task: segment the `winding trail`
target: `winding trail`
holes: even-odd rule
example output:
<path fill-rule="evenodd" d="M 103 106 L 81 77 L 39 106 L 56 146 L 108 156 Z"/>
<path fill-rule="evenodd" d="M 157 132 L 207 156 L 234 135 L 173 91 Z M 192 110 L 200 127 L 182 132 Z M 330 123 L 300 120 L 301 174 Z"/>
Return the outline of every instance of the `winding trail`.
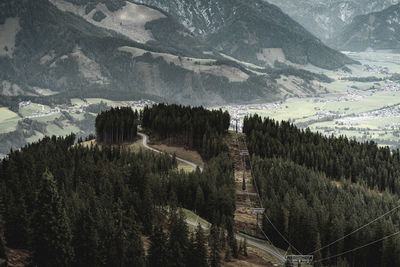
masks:
<path fill-rule="evenodd" d="M 138 131 L 138 136 L 139 134 L 142 138 L 142 143 L 145 148 L 157 153 L 163 153 L 165 152 L 156 149 L 149 146 L 147 142 L 148 142 L 148 137 L 146 134 L 139 132 Z M 176 157 L 177 160 L 191 166 L 192 167 L 196 169 L 197 167 L 201 170 L 199 171 L 203 171 L 203 167 L 192 162 L 186 160 L 179 157 Z"/>
<path fill-rule="evenodd" d="M 257 248 L 268 253 L 277 259 L 277 260 L 282 263 L 286 261 L 285 260 L 280 254 L 276 252 L 276 250 L 268 246 L 261 244 L 266 242 L 265 240 L 259 239 L 243 234 L 236 234 L 235 237 L 238 241 L 242 241 L 246 236 L 247 244 Z M 157 153 L 165 153 L 161 151 L 151 147 L 148 144 L 148 137 L 145 133 L 139 132 L 138 133 L 142 138 L 142 143 L 145 148 Z M 204 168 L 194 163 L 178 157 L 176 157 L 177 160 L 184 163 L 196 168 L 198 167 L 202 172 Z M 198 225 L 196 223 L 189 220 L 186 220 L 187 223 L 195 227 Z M 201 227 L 205 230 L 208 230 L 208 228 L 204 226 Z M 142 129 L 139 126 L 139 131 Z"/>

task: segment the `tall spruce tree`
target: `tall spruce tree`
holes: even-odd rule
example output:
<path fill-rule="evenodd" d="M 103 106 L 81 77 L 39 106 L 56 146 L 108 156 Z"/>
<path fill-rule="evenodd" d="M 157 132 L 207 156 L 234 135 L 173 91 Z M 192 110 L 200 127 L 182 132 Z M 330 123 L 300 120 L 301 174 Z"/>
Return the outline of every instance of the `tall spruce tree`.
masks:
<path fill-rule="evenodd" d="M 210 229 L 209 242 L 210 251 L 209 262 L 211 267 L 217 267 L 221 266 L 220 245 L 220 231 L 218 227 L 213 224 Z"/>
<path fill-rule="evenodd" d="M 194 258 L 193 258 L 191 266 L 196 267 L 203 267 L 207 266 L 207 262 L 208 254 L 206 244 L 206 238 L 203 230 L 200 224 L 199 224 L 196 230 L 196 238 L 194 244 Z"/>
<path fill-rule="evenodd" d="M 34 218 L 35 230 L 34 242 L 33 246 L 34 252 L 33 261 L 35 265 L 44 267 L 51 266 L 72 266 L 74 255 L 74 251 L 71 245 L 72 237 L 69 222 L 63 202 L 58 192 L 55 180 L 52 174 L 47 170 L 42 177 L 42 181 L 41 188 L 38 195 L 37 206 L 37 211 Z"/>
<path fill-rule="evenodd" d="M 4 224 L 1 214 L 0 216 L 0 258 L 7 259 L 6 250 L 6 244 L 4 236 Z"/>
<path fill-rule="evenodd" d="M 152 234 L 150 237 L 150 245 L 147 259 L 149 267 L 168 266 L 169 264 L 168 236 L 163 231 L 163 229 L 161 225 L 157 225 L 159 226 L 155 226 Z"/>
<path fill-rule="evenodd" d="M 181 266 L 185 266 L 188 246 L 188 229 L 185 220 L 185 216 L 182 210 L 180 209 L 177 211 L 173 209 L 170 213 L 169 231 L 170 235 L 169 240 L 170 260 L 171 266 L 175 266 L 177 267 Z"/>

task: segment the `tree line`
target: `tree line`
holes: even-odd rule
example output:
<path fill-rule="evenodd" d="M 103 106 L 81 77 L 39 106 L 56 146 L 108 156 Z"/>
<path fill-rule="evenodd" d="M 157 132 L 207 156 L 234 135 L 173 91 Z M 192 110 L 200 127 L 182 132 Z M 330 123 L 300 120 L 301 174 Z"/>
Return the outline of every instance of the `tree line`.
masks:
<path fill-rule="evenodd" d="M 347 179 L 354 183 L 359 183 L 373 189 L 381 191 L 387 190 L 393 193 L 400 194 L 400 153 L 398 149 L 391 151 L 389 147 L 380 147 L 373 141 L 368 141 L 361 143 L 343 136 L 337 137 L 332 136 L 326 137 L 319 133 L 313 133 L 307 128 L 306 130 L 300 129 L 288 122 L 283 121 L 280 123 L 272 119 L 267 118 L 263 120 L 260 116 L 255 115 L 250 117 L 246 117 L 244 121 L 243 132 L 246 134 L 248 147 L 250 152 L 265 158 L 284 158 L 311 169 L 325 173 L 328 178 L 336 180 Z"/>
<path fill-rule="evenodd" d="M 324 137 L 319 134 L 301 130 L 286 122 L 279 123 L 269 119 L 262 120 L 259 116 L 252 116 L 245 119 L 244 131 L 247 137 L 249 151 L 253 154 L 252 165 L 254 177 L 264 203 L 266 215 L 282 234 L 298 249 L 304 254 L 313 253 L 316 266 L 400 266 L 400 235 L 384 240 L 355 252 L 320 262 L 318 260 L 342 253 L 396 232 L 400 226 L 400 213 L 396 212 L 372 224 L 366 228 L 326 248 L 319 250 L 324 246 L 341 238 L 374 219 L 400 205 L 398 194 L 392 194 L 389 189 L 380 191 L 377 185 L 373 191 L 368 188 L 368 182 L 374 181 L 378 183 L 379 177 L 374 180 L 363 180 L 365 169 L 374 170 L 375 165 L 369 157 L 379 161 L 383 169 L 390 170 L 390 166 L 396 166 L 398 151 L 391 152 L 386 148 L 379 148 L 372 142 L 360 143 L 341 137 Z M 276 231 L 268 220 L 264 217 L 263 228 L 274 244 L 286 250 L 289 246 Z M 341 172 L 340 176 L 335 176 L 336 172 Z M 292 247 L 291 252 L 297 254 Z M 352 177 L 359 177 L 355 181 Z"/>
<path fill-rule="evenodd" d="M 208 110 L 202 107 L 192 107 L 177 105 L 158 104 L 151 107 L 145 107 L 142 114 L 142 126 L 152 131 L 159 139 L 167 139 L 176 144 L 184 145 L 192 149 L 198 150 L 205 159 L 209 159 L 224 151 L 227 151 L 227 147 L 222 143 L 222 136 L 227 132 L 230 125 L 230 116 L 228 112 L 220 110 Z"/>
<path fill-rule="evenodd" d="M 139 118 L 137 110 L 135 112 L 129 107 L 125 107 L 123 108 L 113 108 L 107 111 L 102 111 L 96 118 L 95 124 L 96 132 L 96 138 L 97 142 L 101 143 L 110 144 L 120 144 L 126 142 L 130 142 L 135 140 L 137 135 L 138 118 Z"/>

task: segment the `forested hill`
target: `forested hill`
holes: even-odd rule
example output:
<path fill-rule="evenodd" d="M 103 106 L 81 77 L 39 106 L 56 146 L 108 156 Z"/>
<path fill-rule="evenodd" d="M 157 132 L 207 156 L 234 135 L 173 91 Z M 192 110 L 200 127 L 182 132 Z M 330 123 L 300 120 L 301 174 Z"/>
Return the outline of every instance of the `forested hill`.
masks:
<path fill-rule="evenodd" d="M 187 107 L 179 105 L 170 105 L 160 104 L 149 107 L 145 107 L 142 114 L 142 126 L 151 130 L 154 135 L 160 139 L 167 139 L 172 143 L 186 146 L 190 148 L 198 150 L 202 154 L 205 159 L 209 159 L 227 150 L 227 147 L 223 144 L 222 139 L 223 135 L 226 134 L 230 125 L 230 116 L 228 112 L 220 110 L 215 110 L 211 111 L 201 107 Z"/>
<path fill-rule="evenodd" d="M 64 137 L 47 137 L 36 143 L 30 144 L 18 151 L 11 151 L 9 155 L 0 162 L 0 259 L 5 258 L 5 248 L 22 249 L 29 251 L 32 255 L 30 264 L 34 266 L 174 266 L 218 266 L 221 262 L 221 252 L 238 258 L 238 246 L 234 237 L 233 220 L 235 209 L 235 186 L 232 163 L 227 153 L 221 153 L 209 159 L 203 171 L 198 170 L 190 173 L 178 171 L 176 159 L 165 154 L 157 154 L 143 150 L 136 152 L 127 151 L 119 146 L 109 146 L 103 143 L 100 149 L 96 144 L 89 147 L 81 143 L 75 144 L 75 135 Z M 136 125 L 130 118 L 137 118 L 135 114 L 125 109 L 116 109 L 100 115 L 98 121 L 106 118 L 113 121 L 111 132 L 123 133 L 122 129 L 132 130 L 125 123 Z M 181 207 L 195 211 L 200 216 L 212 223 L 210 233 L 206 235 L 202 228 L 198 227 L 194 236 L 190 235 Z M 121 134 L 115 134 L 116 139 L 110 139 L 110 143 L 121 142 Z M 143 238 L 149 241 L 148 251 L 145 253 Z M 131 130 L 129 136 L 136 137 Z M 150 124 L 154 123 L 150 117 Z"/>
<path fill-rule="evenodd" d="M 263 228 L 274 244 L 286 250 L 288 246 L 296 247 L 302 254 L 314 254 L 314 266 L 342 266 L 363 267 L 400 266 L 400 237 L 398 233 L 400 228 L 399 197 L 400 164 L 399 151 L 391 151 L 387 148 L 380 148 L 373 142 L 360 143 L 343 137 L 326 137 L 308 130 L 301 130 L 287 122 L 280 122 L 255 116 L 245 118 L 244 125 L 249 152 L 253 155 L 252 169 L 261 197 L 264 201 L 265 212 L 272 224 L 267 220 L 263 220 Z M 374 221 L 364 229 L 359 227 Z M 284 240 L 278 231 L 291 243 Z M 373 242 L 369 246 L 361 247 Z"/>
<path fill-rule="evenodd" d="M 365 185 L 370 188 L 400 194 L 400 151 L 392 151 L 387 147 L 380 147 L 372 141 L 361 143 L 354 140 L 349 140 L 346 136 L 336 137 L 332 136 L 328 137 L 322 135 L 318 133 L 313 133 L 308 129 L 302 130 L 288 122 L 283 121 L 280 123 L 271 119 L 263 119 L 256 115 L 245 119 L 243 128 L 248 138 L 248 145 L 250 152 L 265 158 L 282 158 L 290 160 L 298 164 L 317 171 L 325 173 L 327 177 L 338 181 L 343 178 L 348 179 L 355 183 L 359 183 Z"/>

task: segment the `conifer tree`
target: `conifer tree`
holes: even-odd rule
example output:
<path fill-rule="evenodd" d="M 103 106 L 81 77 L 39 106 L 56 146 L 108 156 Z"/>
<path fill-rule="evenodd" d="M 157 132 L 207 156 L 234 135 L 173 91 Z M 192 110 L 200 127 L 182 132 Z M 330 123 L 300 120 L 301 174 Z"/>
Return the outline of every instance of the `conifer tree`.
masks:
<path fill-rule="evenodd" d="M 177 211 L 172 209 L 170 213 L 169 232 L 169 241 L 170 261 L 172 265 L 177 267 L 181 266 L 185 266 L 186 260 L 186 255 L 188 247 L 188 229 L 185 220 L 185 216 L 182 210 L 180 209 Z"/>
<path fill-rule="evenodd" d="M 168 266 L 169 262 L 169 261 L 168 238 L 166 234 L 164 233 L 161 225 L 157 225 L 159 226 L 155 226 L 152 234 L 150 237 L 150 245 L 147 258 L 148 263 L 149 267 Z"/>
<path fill-rule="evenodd" d="M 1 214 L 0 217 L 0 258 L 7 259 L 6 250 L 6 243 L 4 237 L 4 225 L 3 220 Z"/>
<path fill-rule="evenodd" d="M 71 266 L 74 258 L 74 252 L 71 243 L 72 237 L 69 222 L 63 202 L 59 195 L 53 175 L 48 170 L 43 174 L 41 188 L 38 195 L 37 206 L 37 211 L 35 215 L 35 219 L 34 254 L 33 259 L 35 265 L 42 266 Z"/>
<path fill-rule="evenodd" d="M 220 246 L 220 239 L 219 241 L 220 236 L 220 232 L 218 228 L 213 224 L 210 229 L 209 242 L 210 251 L 209 255 L 209 262 L 211 267 L 217 267 L 221 266 Z"/>
<path fill-rule="evenodd" d="M 194 258 L 192 263 L 193 267 L 206 267 L 207 265 L 207 260 L 208 256 L 206 244 L 206 240 L 204 232 L 200 224 L 197 226 L 196 233 L 196 238 L 194 244 Z"/>
<path fill-rule="evenodd" d="M 320 233 L 318 232 L 316 237 L 315 244 L 315 250 L 318 250 L 314 256 L 314 260 L 317 261 L 321 259 L 322 258 L 321 251 L 318 249 L 321 249 L 321 244 Z M 317 262 L 313 265 L 316 267 L 320 267 L 322 266 L 321 262 Z"/>

